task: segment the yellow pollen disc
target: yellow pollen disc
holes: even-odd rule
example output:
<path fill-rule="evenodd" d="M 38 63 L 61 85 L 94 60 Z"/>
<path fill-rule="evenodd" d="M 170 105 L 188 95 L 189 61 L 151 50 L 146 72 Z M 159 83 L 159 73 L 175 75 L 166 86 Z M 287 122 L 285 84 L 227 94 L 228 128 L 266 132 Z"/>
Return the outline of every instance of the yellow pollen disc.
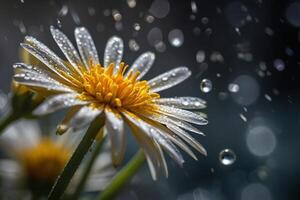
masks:
<path fill-rule="evenodd" d="M 70 150 L 63 147 L 49 139 L 44 138 L 37 145 L 24 150 L 18 154 L 18 158 L 19 158 L 23 167 L 25 175 L 31 180 L 44 181 L 54 181 L 62 171 L 65 165 L 69 159 L 71 154 Z"/>
<path fill-rule="evenodd" d="M 160 98 L 159 94 L 150 92 L 150 87 L 147 81 L 142 81 L 136 80 L 141 72 L 130 72 L 126 77 L 124 74 L 128 66 L 123 63 L 121 63 L 117 72 L 113 72 L 115 67 L 113 63 L 106 68 L 102 67 L 100 64 L 92 66 L 89 71 L 83 71 L 82 91 L 83 90 L 79 98 L 79 99 L 93 102 L 93 106 L 98 107 L 102 107 L 106 105 L 116 109 L 121 108 L 137 111 L 147 109 L 155 109 L 155 105 L 153 102 L 154 99 Z"/>

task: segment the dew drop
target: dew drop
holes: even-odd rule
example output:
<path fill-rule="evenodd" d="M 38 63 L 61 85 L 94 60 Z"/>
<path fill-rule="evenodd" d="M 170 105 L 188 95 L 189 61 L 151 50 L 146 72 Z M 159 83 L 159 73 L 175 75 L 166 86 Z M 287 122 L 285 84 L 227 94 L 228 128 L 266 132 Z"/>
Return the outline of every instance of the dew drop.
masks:
<path fill-rule="evenodd" d="M 211 91 L 212 89 L 212 82 L 208 79 L 203 79 L 200 84 L 200 88 L 202 92 L 207 93 Z"/>
<path fill-rule="evenodd" d="M 173 29 L 175 30 L 170 31 L 168 35 L 168 38 L 171 45 L 175 47 L 179 47 L 183 44 L 184 40 L 184 36 L 181 30 L 177 29 Z"/>
<path fill-rule="evenodd" d="M 219 154 L 219 161 L 224 165 L 232 165 L 236 160 L 236 155 L 233 150 L 229 149 L 226 149 L 222 150 Z"/>

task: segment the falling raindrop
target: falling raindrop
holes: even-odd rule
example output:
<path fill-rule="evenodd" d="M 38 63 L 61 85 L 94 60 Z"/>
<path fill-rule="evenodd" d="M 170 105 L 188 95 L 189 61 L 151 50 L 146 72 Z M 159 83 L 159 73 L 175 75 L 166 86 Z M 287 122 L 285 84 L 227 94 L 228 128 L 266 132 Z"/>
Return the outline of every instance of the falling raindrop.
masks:
<path fill-rule="evenodd" d="M 88 10 L 88 14 L 91 16 L 95 15 L 96 11 L 95 8 L 91 7 L 89 7 Z"/>
<path fill-rule="evenodd" d="M 122 20 L 122 16 L 118 10 L 113 10 L 112 13 L 113 19 L 117 22 L 121 21 Z"/>
<path fill-rule="evenodd" d="M 196 60 L 199 64 L 200 63 L 204 62 L 205 58 L 205 52 L 203 50 L 199 50 L 196 55 Z"/>
<path fill-rule="evenodd" d="M 275 59 L 273 63 L 274 67 L 279 71 L 283 71 L 285 68 L 285 64 L 282 59 Z"/>
<path fill-rule="evenodd" d="M 224 165 L 232 165 L 236 160 L 236 155 L 233 150 L 229 149 L 226 149 L 222 150 L 219 154 L 219 161 Z"/>
<path fill-rule="evenodd" d="M 58 15 L 62 17 L 62 16 L 66 16 L 68 12 L 68 10 L 69 10 L 67 5 L 63 5 L 58 14 Z"/>
<path fill-rule="evenodd" d="M 136 5 L 136 0 L 127 0 L 127 3 L 130 8 L 134 8 Z"/>
<path fill-rule="evenodd" d="M 162 41 L 161 41 L 155 44 L 156 51 L 157 50 L 159 52 L 164 52 L 166 49 L 166 44 Z"/>
<path fill-rule="evenodd" d="M 139 44 L 133 39 L 130 39 L 128 44 L 130 49 L 130 50 L 134 51 L 138 51 L 140 48 Z"/>
<path fill-rule="evenodd" d="M 141 27 L 139 23 L 136 23 L 133 25 L 134 29 L 134 30 L 139 31 L 141 30 Z"/>
<path fill-rule="evenodd" d="M 200 84 L 200 88 L 202 92 L 207 93 L 211 91 L 212 89 L 212 82 L 208 79 L 203 79 Z"/>
<path fill-rule="evenodd" d="M 202 23 L 204 24 L 208 24 L 209 20 L 207 17 L 203 17 L 201 20 Z"/>
<path fill-rule="evenodd" d="M 244 114 L 240 113 L 240 115 L 239 115 L 241 119 L 245 122 L 247 122 L 247 119 Z"/>
<path fill-rule="evenodd" d="M 159 28 L 155 27 L 153 28 L 149 31 L 149 32 L 147 36 L 148 41 L 150 45 L 155 46 L 162 41 L 163 37 L 162 32 Z"/>
<path fill-rule="evenodd" d="M 230 83 L 228 86 L 228 90 L 233 93 L 235 93 L 239 91 L 239 85 L 234 83 Z"/>
<path fill-rule="evenodd" d="M 193 13 L 197 13 L 197 3 L 196 5 L 195 1 L 191 1 L 191 8 Z"/>
<path fill-rule="evenodd" d="M 154 0 L 149 10 L 149 12 L 153 15 L 158 18 L 163 18 L 167 16 L 170 10 L 170 5 L 168 1 L 169 0 Z"/>
<path fill-rule="evenodd" d="M 145 18 L 145 21 L 149 23 L 153 23 L 155 18 L 151 15 L 147 15 Z"/>
<path fill-rule="evenodd" d="M 286 14 L 287 21 L 292 25 L 296 27 L 299 27 L 300 25 L 300 2 L 295 2 L 291 3 L 287 8 L 286 11 L 285 15 Z"/>
<path fill-rule="evenodd" d="M 173 29 L 175 30 L 170 31 L 168 35 L 168 38 L 171 45 L 175 47 L 179 47 L 183 44 L 184 40 L 184 36 L 181 30 L 177 29 Z"/>
<path fill-rule="evenodd" d="M 57 21 L 57 26 L 60 28 L 62 28 L 62 24 L 60 20 L 58 18 Z"/>
<path fill-rule="evenodd" d="M 210 60 L 213 62 L 217 62 L 221 63 L 224 62 L 224 59 L 221 53 L 217 51 L 214 51 L 210 56 Z"/>
<path fill-rule="evenodd" d="M 272 99 L 270 95 L 266 94 L 264 96 L 268 101 L 272 101 Z"/>

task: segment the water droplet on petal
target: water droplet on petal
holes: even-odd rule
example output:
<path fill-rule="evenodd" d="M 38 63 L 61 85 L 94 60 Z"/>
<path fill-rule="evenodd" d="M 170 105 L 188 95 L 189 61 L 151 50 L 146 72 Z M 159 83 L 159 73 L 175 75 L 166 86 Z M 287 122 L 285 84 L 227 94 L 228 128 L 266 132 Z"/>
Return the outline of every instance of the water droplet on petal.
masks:
<path fill-rule="evenodd" d="M 236 160 L 236 155 L 233 150 L 229 149 L 226 149 L 222 150 L 219 154 L 219 161 L 224 165 L 232 165 Z"/>
<path fill-rule="evenodd" d="M 200 88 L 202 92 L 207 93 L 211 91 L 212 89 L 212 82 L 208 79 L 203 79 L 200 84 Z"/>

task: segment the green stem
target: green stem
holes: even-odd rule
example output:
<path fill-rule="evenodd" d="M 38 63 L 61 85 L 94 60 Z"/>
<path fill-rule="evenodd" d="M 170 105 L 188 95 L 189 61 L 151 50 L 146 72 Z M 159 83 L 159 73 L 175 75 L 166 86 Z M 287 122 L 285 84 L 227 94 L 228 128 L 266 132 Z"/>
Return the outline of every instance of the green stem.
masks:
<path fill-rule="evenodd" d="M 110 200 L 114 198 L 115 196 L 119 191 L 130 179 L 137 172 L 144 162 L 145 158 L 144 154 L 142 150 L 139 150 L 135 155 L 126 165 L 112 180 L 109 185 L 107 185 L 103 192 L 99 195 L 97 199 L 100 200 Z"/>
<path fill-rule="evenodd" d="M 10 112 L 9 114 L 8 112 L 8 116 L 7 114 L 2 120 L 1 118 L 0 127 L 0 135 L 2 134 L 5 129 L 6 129 L 8 125 L 20 118 L 20 117 L 16 115 L 12 112 Z"/>
<path fill-rule="evenodd" d="M 79 180 L 80 180 L 76 188 L 74 193 L 71 197 L 70 200 L 77 200 L 80 196 L 80 195 L 84 188 L 86 182 L 90 174 L 92 167 L 94 163 L 98 157 L 103 145 L 105 138 L 102 139 L 102 140 L 98 142 L 90 158 L 86 164 L 85 169 L 84 167 L 83 173 L 80 178 Z"/>
<path fill-rule="evenodd" d="M 80 143 L 71 157 L 69 161 L 66 165 L 60 176 L 57 179 L 48 197 L 48 200 L 56 200 L 60 199 L 60 198 L 66 189 L 71 179 L 85 156 L 92 144 L 96 136 L 99 131 L 104 125 L 105 120 L 104 118 L 104 114 L 102 114 L 96 118 L 91 124 Z"/>

